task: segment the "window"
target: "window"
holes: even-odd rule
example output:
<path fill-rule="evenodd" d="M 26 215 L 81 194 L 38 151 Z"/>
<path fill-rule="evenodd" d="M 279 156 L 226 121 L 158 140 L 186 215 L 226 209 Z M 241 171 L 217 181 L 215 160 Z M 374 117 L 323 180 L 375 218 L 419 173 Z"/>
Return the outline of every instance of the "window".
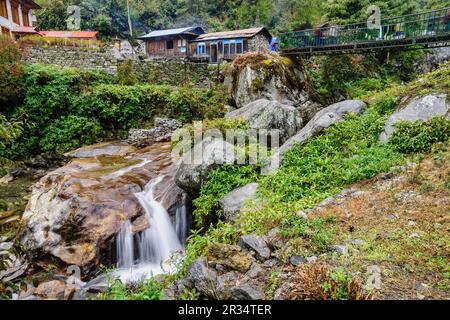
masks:
<path fill-rule="evenodd" d="M 168 40 L 170 41 L 166 41 L 166 49 L 173 49 L 174 47 L 174 41 L 172 40 Z"/>
<path fill-rule="evenodd" d="M 199 43 L 197 46 L 197 53 L 199 56 L 202 55 L 206 55 L 206 44 L 204 43 Z"/>
<path fill-rule="evenodd" d="M 12 17 L 13 22 L 19 25 L 20 23 L 19 12 L 19 8 L 17 4 L 11 3 Z"/>
<path fill-rule="evenodd" d="M 6 0 L 0 0 L 0 16 L 7 18 L 8 18 L 8 16 Z"/>
<path fill-rule="evenodd" d="M 225 42 L 224 40 L 223 49 L 223 54 L 226 58 L 227 57 L 230 55 L 230 47 L 229 43 L 225 43 Z"/>
<path fill-rule="evenodd" d="M 236 54 L 242 54 L 243 52 L 243 43 L 236 43 Z"/>
<path fill-rule="evenodd" d="M 30 12 L 27 10 L 23 10 L 22 12 L 23 20 L 23 24 L 25 27 L 29 27 L 30 26 L 28 13 Z"/>

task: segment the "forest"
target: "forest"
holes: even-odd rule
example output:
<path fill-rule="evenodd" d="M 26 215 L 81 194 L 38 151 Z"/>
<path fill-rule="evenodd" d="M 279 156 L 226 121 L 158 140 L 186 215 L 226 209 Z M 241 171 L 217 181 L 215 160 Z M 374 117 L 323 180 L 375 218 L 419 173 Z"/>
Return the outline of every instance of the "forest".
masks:
<path fill-rule="evenodd" d="M 358 0 L 326 0 L 322 1 L 310 0 L 220 0 L 130 0 L 130 15 L 134 36 L 141 35 L 153 30 L 198 25 L 203 27 L 210 31 L 232 30 L 248 28 L 256 26 L 264 26 L 274 33 L 301 29 L 326 22 L 341 23 L 351 23 L 364 21 L 371 15 L 366 9 L 371 5 L 377 5 L 380 9 L 383 17 L 403 15 L 426 10 L 441 8 L 450 5 L 450 0 L 412 0 L 408 1 L 394 0 L 380 1 Z M 66 30 L 67 5 L 77 5 L 81 7 L 82 30 L 97 30 L 105 38 L 117 36 L 130 37 L 128 18 L 127 0 L 39 0 L 38 3 L 45 9 L 38 11 L 38 26 L 43 30 Z"/>

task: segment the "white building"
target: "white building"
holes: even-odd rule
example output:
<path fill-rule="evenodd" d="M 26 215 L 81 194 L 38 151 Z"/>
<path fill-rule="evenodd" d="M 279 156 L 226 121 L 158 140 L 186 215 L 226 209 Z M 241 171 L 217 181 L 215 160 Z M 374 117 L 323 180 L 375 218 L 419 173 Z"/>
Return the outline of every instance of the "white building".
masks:
<path fill-rule="evenodd" d="M 28 28 L 32 29 L 34 22 L 35 24 L 36 19 L 32 12 L 33 9 L 40 9 L 40 6 L 31 0 L 0 0 L 0 33 L 5 34 L 12 36 L 14 31 L 22 32 L 26 32 Z"/>

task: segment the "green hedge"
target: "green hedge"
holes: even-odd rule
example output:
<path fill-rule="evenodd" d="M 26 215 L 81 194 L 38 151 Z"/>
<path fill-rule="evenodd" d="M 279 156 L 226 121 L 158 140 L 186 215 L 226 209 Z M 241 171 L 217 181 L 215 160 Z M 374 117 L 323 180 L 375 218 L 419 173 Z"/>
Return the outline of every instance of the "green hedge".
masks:
<path fill-rule="evenodd" d="M 117 84 L 117 78 L 104 73 L 47 65 L 30 65 L 24 69 L 25 96 L 23 105 L 14 109 L 13 116 L 24 123 L 24 133 L 21 139 L 0 150 L 0 155 L 10 159 L 19 159 L 44 152 L 61 153 L 80 146 L 93 143 L 105 137 L 124 137 L 129 128 L 151 127 L 155 116 L 165 116 L 187 122 L 197 119 L 221 117 L 225 113 L 226 91 L 220 88 L 204 89 L 198 88 L 149 85 L 136 85 L 130 86 Z"/>

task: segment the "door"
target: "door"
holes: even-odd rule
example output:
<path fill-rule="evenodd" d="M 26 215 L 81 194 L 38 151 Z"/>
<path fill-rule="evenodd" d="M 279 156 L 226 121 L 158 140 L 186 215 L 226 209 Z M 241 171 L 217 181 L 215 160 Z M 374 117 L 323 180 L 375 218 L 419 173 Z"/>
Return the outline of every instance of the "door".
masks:
<path fill-rule="evenodd" d="M 210 62 L 213 63 L 217 63 L 218 57 L 218 50 L 217 43 L 213 44 L 211 44 L 211 49 Z"/>

